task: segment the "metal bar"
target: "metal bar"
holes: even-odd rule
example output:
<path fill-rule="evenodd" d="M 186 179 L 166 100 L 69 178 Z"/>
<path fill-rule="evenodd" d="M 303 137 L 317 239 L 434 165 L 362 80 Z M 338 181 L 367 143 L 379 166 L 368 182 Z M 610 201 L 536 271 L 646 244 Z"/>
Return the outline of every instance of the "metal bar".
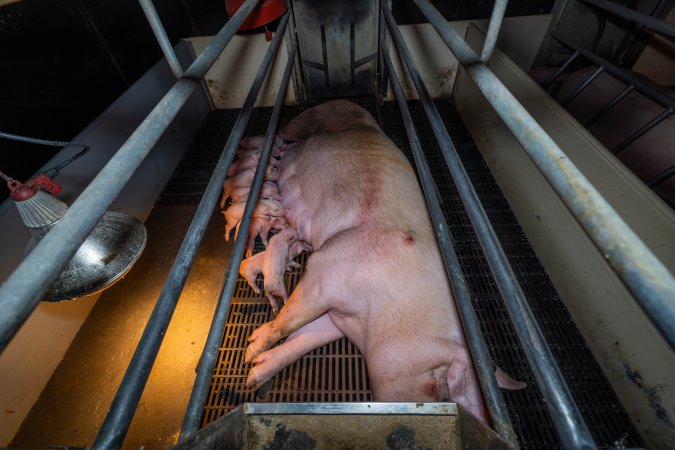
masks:
<path fill-rule="evenodd" d="M 603 66 L 599 66 L 569 97 L 560 103 L 564 108 L 598 77 L 604 70 Z"/>
<path fill-rule="evenodd" d="M 552 75 L 547 79 L 541 85 L 543 89 L 547 90 L 550 86 L 567 68 L 579 55 L 579 51 L 575 51 L 565 63 Z"/>
<path fill-rule="evenodd" d="M 588 50 L 581 47 L 568 40 L 562 35 L 557 32 L 553 32 L 552 37 L 561 43 L 571 49 L 579 52 L 581 56 L 587 59 L 597 66 L 603 66 L 605 70 L 623 82 L 627 85 L 633 85 L 638 91 L 661 105 L 675 109 L 675 99 L 661 91 L 657 86 L 643 78 L 639 78 L 634 74 L 629 71 L 610 62 Z"/>
<path fill-rule="evenodd" d="M 199 429 L 204 406 L 208 394 L 211 378 L 216 361 L 233 294 L 236 287 L 239 269 L 242 259 L 254 210 L 260 192 L 274 137 L 285 95 L 289 82 L 297 48 L 296 44 L 291 52 L 284 72 L 266 134 L 266 136 L 239 228 L 226 273 L 223 287 L 209 332 L 206 343 L 197 368 L 197 375 L 182 426 L 179 439 L 183 439 Z"/>
<path fill-rule="evenodd" d="M 519 339 L 544 397 L 559 435 L 566 448 L 585 449 L 597 448 L 592 437 L 575 403 L 541 331 L 520 287 L 483 208 L 436 109 L 399 31 L 390 10 L 383 8 L 385 17 L 402 59 L 411 77 L 459 193 L 476 233 Z M 474 53 L 477 65 L 485 66 Z M 442 19 L 445 26 L 448 22 Z"/>
<path fill-rule="evenodd" d="M 401 85 L 395 72 L 388 52 L 383 50 L 382 55 L 386 68 L 390 74 L 390 82 L 401 113 L 402 118 L 414 157 L 420 180 L 423 188 L 441 252 L 445 263 L 446 271 L 451 282 L 473 360 L 475 364 L 476 371 L 493 425 L 500 436 L 516 448 L 518 447 L 516 435 L 509 418 L 503 397 L 496 381 L 493 362 L 482 335 L 478 321 L 462 271 L 454 249 L 448 226 L 440 206 L 436 186 L 434 182 L 411 117 Z"/>
<path fill-rule="evenodd" d="M 5 132 L 0 132 L 0 138 L 4 138 L 10 140 L 35 144 L 50 146 L 64 147 L 70 144 L 70 142 L 57 141 L 28 137 Z"/>
<path fill-rule="evenodd" d="M 597 112 L 597 113 L 584 123 L 584 127 L 589 128 L 593 124 L 613 107 L 635 89 L 633 85 L 629 85 L 616 96 L 607 104 Z"/>
<path fill-rule="evenodd" d="M 662 172 L 652 179 L 645 183 L 651 188 L 655 187 L 662 182 L 666 180 L 675 174 L 675 165 Z"/>
<path fill-rule="evenodd" d="M 618 275 L 632 292 L 638 303 L 659 330 L 671 347 L 675 349 L 675 278 L 668 270 L 621 218 L 501 82 L 479 58 L 460 36 L 450 28 L 444 18 L 426 0 L 414 0 L 473 80 L 491 105 L 583 227 Z M 609 72 L 609 65 L 602 64 Z"/>
<path fill-rule="evenodd" d="M 207 186 L 169 274 L 119 388 L 94 444 L 95 449 L 120 448 L 132 419 L 180 295 L 218 198 L 227 172 L 249 120 L 266 75 L 283 38 L 283 32 L 288 22 L 288 13 L 279 23 L 277 32 L 264 57 L 227 142 Z"/>
<path fill-rule="evenodd" d="M 155 8 L 151 0 L 139 0 L 139 2 L 164 55 L 175 77 L 178 79 L 182 77 L 183 71 L 180 63 L 175 53 Z"/>
<path fill-rule="evenodd" d="M 481 60 L 487 64 L 490 60 L 495 47 L 498 36 L 500 31 L 506 8 L 508 4 L 508 0 L 495 0 L 490 20 L 486 37 L 481 54 Z"/>
<path fill-rule="evenodd" d="M 672 108 L 668 108 L 654 118 L 649 122 L 632 134 L 623 141 L 617 145 L 611 150 L 613 154 L 617 155 L 628 147 L 632 143 L 648 132 L 663 121 L 670 115 L 674 112 Z"/>
<path fill-rule="evenodd" d="M 675 25 L 666 22 L 651 16 L 643 14 L 639 12 L 610 1 L 604 0 L 583 0 L 584 2 L 592 5 L 614 14 L 626 20 L 639 23 L 663 35 L 671 38 L 675 38 Z"/>
<path fill-rule="evenodd" d="M 70 207 L 66 213 L 0 287 L 0 351 L 2 351 L 35 307 L 52 281 L 71 258 L 170 124 L 201 80 L 203 76 L 229 41 L 252 8 L 260 0 L 248 0 L 227 23 L 205 50 L 193 63 L 186 73 L 192 73 L 192 79 L 184 77 L 173 86 Z"/>

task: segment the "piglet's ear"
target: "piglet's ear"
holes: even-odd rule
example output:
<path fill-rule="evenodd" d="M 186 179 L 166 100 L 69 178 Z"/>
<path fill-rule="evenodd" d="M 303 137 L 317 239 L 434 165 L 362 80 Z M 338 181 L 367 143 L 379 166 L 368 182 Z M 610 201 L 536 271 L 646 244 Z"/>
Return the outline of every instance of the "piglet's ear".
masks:
<path fill-rule="evenodd" d="M 498 367 L 497 367 L 495 372 L 495 376 L 497 381 L 500 388 L 508 390 L 520 390 L 526 388 L 527 384 L 521 381 L 518 381 L 509 376 L 508 374 Z"/>

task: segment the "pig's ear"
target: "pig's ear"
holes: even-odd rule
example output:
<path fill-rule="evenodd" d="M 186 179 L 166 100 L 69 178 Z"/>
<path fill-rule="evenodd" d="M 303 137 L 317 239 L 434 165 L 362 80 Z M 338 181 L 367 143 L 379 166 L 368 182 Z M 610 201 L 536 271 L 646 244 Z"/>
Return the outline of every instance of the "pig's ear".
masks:
<path fill-rule="evenodd" d="M 495 376 L 497 381 L 500 388 L 508 390 L 520 390 L 526 388 L 527 384 L 521 381 L 518 381 L 509 376 L 508 374 L 498 367 L 496 367 Z"/>

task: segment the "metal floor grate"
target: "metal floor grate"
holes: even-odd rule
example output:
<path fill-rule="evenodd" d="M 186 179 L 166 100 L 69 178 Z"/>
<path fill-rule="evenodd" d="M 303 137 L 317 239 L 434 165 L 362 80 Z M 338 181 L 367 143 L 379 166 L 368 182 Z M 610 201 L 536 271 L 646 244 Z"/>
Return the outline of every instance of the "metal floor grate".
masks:
<path fill-rule="evenodd" d="M 626 447 L 641 446 L 642 442 L 559 297 L 450 100 L 438 101 L 437 106 L 470 177 L 573 395 L 599 447 L 607 448 L 626 432 Z M 365 364 L 355 347 L 344 339 L 314 351 L 286 369 L 271 381 L 266 390 L 257 394 L 243 385 L 249 368 L 242 361 L 247 337 L 257 326 L 271 319 L 269 304 L 265 298 L 254 294 L 244 280 L 239 279 L 203 419 L 204 426 L 243 402 L 266 401 L 371 401 Z M 521 391 L 503 391 L 522 449 L 562 448 L 532 374 L 529 369 L 479 244 L 419 102 L 411 101 L 409 106 L 442 200 L 442 206 L 485 338 L 496 363 L 511 375 L 528 383 L 528 388 Z M 216 110 L 211 113 L 160 200 L 165 203 L 197 202 L 225 142 L 238 111 Z M 379 105 L 372 99 L 354 99 L 378 119 L 383 129 L 410 159 L 411 154 L 398 109 L 394 102 Z M 259 135 L 265 132 L 271 108 L 255 109 L 247 135 Z M 287 274 L 286 283 L 290 293 L 302 273 L 301 269 Z M 299 107 L 285 107 L 282 114 L 281 125 L 301 111 Z M 302 255 L 303 268 L 307 256 Z"/>

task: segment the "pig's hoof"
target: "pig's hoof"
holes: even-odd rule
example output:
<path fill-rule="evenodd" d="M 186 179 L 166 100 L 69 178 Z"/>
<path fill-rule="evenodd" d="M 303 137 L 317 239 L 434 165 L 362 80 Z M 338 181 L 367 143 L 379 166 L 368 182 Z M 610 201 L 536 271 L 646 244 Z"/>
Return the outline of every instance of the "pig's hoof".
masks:
<path fill-rule="evenodd" d="M 250 363 L 260 354 L 271 347 L 275 341 L 270 335 L 270 331 L 266 325 L 264 325 L 254 331 L 248 339 L 249 344 L 247 347 L 245 354 L 245 363 Z"/>

